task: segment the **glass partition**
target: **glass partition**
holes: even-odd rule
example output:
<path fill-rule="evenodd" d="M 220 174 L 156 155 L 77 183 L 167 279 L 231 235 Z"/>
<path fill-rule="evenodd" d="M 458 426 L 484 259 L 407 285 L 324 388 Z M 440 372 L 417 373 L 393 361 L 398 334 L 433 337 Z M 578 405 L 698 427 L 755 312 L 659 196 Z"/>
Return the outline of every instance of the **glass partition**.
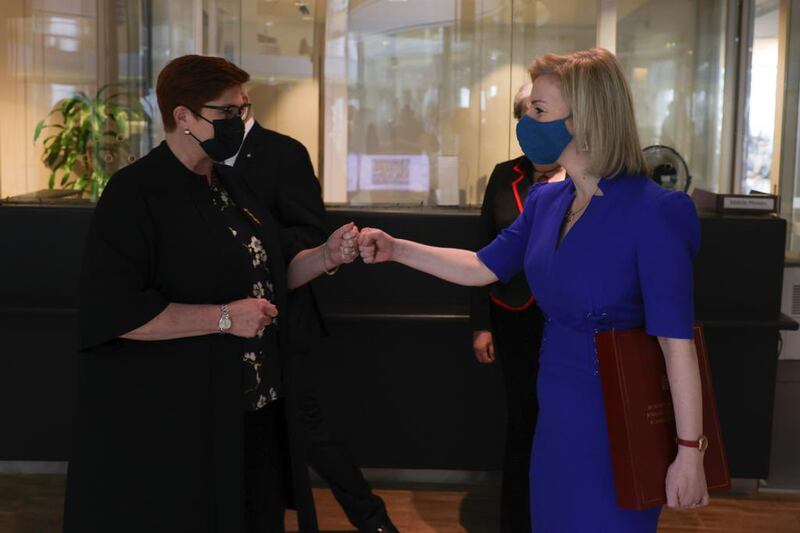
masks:
<path fill-rule="evenodd" d="M 361 205 L 389 204 L 455 206 L 480 204 L 487 180 L 495 164 L 519 155 L 511 112 L 513 95 L 527 79 L 526 70 L 533 56 L 549 51 L 567 51 L 594 45 L 596 11 L 578 0 L 534 2 L 448 0 L 432 3 L 422 0 L 380 1 L 337 3 L 346 9 L 331 12 L 327 27 L 347 28 L 342 34 L 329 37 L 327 58 L 337 65 L 330 74 L 326 68 L 326 116 L 338 138 L 347 138 L 346 146 L 334 140 L 325 146 L 325 167 L 326 200 Z"/>
<path fill-rule="evenodd" d="M 723 104 L 725 77 L 725 22 L 727 18 L 726 2 L 710 0 L 618 0 L 617 54 L 624 66 L 633 92 L 641 140 L 644 147 L 657 144 L 666 145 L 678 151 L 688 164 L 693 186 L 718 191 L 726 178 L 720 177 L 720 160 L 722 152 Z"/>
<path fill-rule="evenodd" d="M 753 40 L 750 57 L 749 81 L 745 112 L 744 151 L 740 182 L 737 187 L 744 194 L 754 191 L 769 193 L 773 192 L 771 176 L 773 172 L 773 151 L 776 139 L 776 118 L 778 95 L 779 31 L 779 0 L 755 0 L 753 28 Z"/>
<path fill-rule="evenodd" d="M 250 73 L 252 78 L 248 89 L 255 119 L 265 127 L 296 138 L 307 147 L 316 170 L 319 157 L 319 68 L 320 64 L 319 55 L 317 4 L 314 0 L 303 2 L 289 2 L 254 0 L 242 0 L 241 5 L 241 45 L 236 51 L 240 54 L 242 67 Z"/>
<path fill-rule="evenodd" d="M 4 93 L 0 101 L 0 110 L 3 118 L 0 122 L 0 194 L 7 196 L 21 194 L 46 187 L 50 172 L 41 162 L 41 145 L 34 145 L 33 140 L 36 124 L 48 114 L 58 101 L 77 91 L 94 92 L 97 86 L 97 12 L 93 5 L 87 9 L 75 2 L 66 3 L 55 0 L 13 2 L 0 9 L 0 22 L 4 36 L 0 41 L 0 92 Z"/>
<path fill-rule="evenodd" d="M 121 82 L 147 108 L 150 120 L 132 129 L 132 144 L 138 156 L 164 138 L 154 92 L 156 75 L 170 59 L 189 53 L 217 54 L 238 63 L 253 76 L 248 89 L 255 117 L 264 126 L 296 138 L 308 148 L 328 203 L 359 205 L 479 206 L 489 175 L 496 164 L 519 155 L 511 111 L 513 95 L 527 79 L 527 67 L 535 55 L 590 48 L 599 44 L 615 48 L 632 84 L 643 144 L 667 144 L 677 149 L 688 161 L 695 184 L 714 190 L 726 189 L 730 178 L 724 174 L 722 147 L 726 140 L 722 98 L 726 87 L 725 46 L 730 16 L 726 0 L 436 0 L 192 0 L 107 2 L 99 1 L 13 0 L 0 17 L 5 31 L 0 52 L 4 114 L 0 135 L 0 194 L 7 196 L 46 187 L 48 172 L 40 161 L 42 146 L 31 143 L 35 126 L 60 98 L 79 89 L 91 93 L 107 82 Z"/>
<path fill-rule="evenodd" d="M 39 121 L 58 122 L 59 114 L 47 117 L 61 101 L 81 92 L 93 98 L 104 85 L 113 85 L 104 95 L 122 94 L 118 101 L 129 106 L 147 102 L 146 96 L 152 85 L 148 70 L 147 4 L 135 2 L 104 2 L 44 0 L 8 0 L 0 11 L 0 110 L 3 118 L 0 122 L 0 196 L 5 197 L 23 194 L 47 188 L 51 172 L 42 161 L 44 143 L 58 130 L 50 128 L 43 128 L 37 142 L 33 141 Z M 135 157 L 148 150 L 152 142 L 152 133 L 147 126 L 147 121 L 142 117 L 128 124 L 125 134 L 130 138 L 130 151 Z M 61 184 L 64 175 L 62 170 L 54 176 L 56 188 Z M 116 164 L 126 164 L 128 160 L 127 156 Z"/>
<path fill-rule="evenodd" d="M 326 109 L 348 116 L 337 124 L 335 112 L 329 115 L 338 138 L 348 137 L 346 159 L 338 141 L 325 145 L 326 157 L 339 164 L 325 167 L 326 200 L 356 204 L 479 205 L 487 178 L 496 163 L 519 155 L 511 112 L 512 99 L 518 87 L 527 81 L 526 68 L 534 56 L 549 52 L 567 52 L 605 44 L 598 35 L 600 17 L 616 17 L 616 51 L 625 68 L 633 88 L 643 145 L 666 144 L 677 149 L 688 161 L 695 184 L 714 190 L 719 189 L 725 77 L 726 2 L 722 0 L 621 0 L 617 2 L 544 1 L 442 1 L 432 11 L 423 0 L 351 2 L 339 27 L 346 27 L 346 47 L 328 42 L 343 54 L 337 70 L 326 78 L 337 97 L 325 100 Z"/>

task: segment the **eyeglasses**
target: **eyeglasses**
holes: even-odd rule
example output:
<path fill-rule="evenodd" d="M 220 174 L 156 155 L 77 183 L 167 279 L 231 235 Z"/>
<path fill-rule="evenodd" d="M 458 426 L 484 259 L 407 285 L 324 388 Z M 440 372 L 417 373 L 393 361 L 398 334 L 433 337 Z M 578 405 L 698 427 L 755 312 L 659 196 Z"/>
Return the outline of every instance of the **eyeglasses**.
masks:
<path fill-rule="evenodd" d="M 219 106 L 215 105 L 203 105 L 200 107 L 217 110 L 223 113 L 226 118 L 231 118 L 238 117 L 244 120 L 248 117 L 251 107 L 251 103 L 248 102 L 241 105 L 242 106 L 232 105 Z"/>

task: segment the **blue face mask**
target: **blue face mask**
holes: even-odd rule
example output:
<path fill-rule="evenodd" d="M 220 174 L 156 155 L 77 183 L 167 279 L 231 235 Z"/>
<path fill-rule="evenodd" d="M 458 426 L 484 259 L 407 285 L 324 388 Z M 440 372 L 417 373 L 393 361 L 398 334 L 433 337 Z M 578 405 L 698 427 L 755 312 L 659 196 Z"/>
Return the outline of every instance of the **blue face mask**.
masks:
<path fill-rule="evenodd" d="M 546 122 L 540 122 L 535 120 L 527 115 L 523 115 L 517 124 L 516 131 L 519 144 L 526 157 L 535 164 L 546 165 L 555 163 L 563 151 L 573 138 L 567 129 L 565 123 L 571 114 L 564 118 Z"/>

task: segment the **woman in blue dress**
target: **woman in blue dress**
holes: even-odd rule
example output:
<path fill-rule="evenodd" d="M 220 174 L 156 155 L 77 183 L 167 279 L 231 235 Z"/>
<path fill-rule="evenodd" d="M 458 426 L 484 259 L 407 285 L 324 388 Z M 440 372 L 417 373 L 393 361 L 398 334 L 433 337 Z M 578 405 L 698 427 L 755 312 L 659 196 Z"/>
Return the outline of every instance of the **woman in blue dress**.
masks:
<path fill-rule="evenodd" d="M 659 340 L 665 357 L 673 398 L 678 436 L 683 441 L 665 480 L 668 507 L 681 510 L 709 503 L 703 466 L 701 393 L 697 360 L 692 339 L 693 311 L 692 261 L 699 244 L 699 226 L 694 206 L 686 194 L 664 190 L 647 177 L 635 123 L 632 95 L 618 60 L 607 50 L 596 49 L 565 55 L 547 55 L 537 58 L 529 69 L 533 84 L 531 112 L 517 124 L 517 137 L 526 156 L 536 164 L 560 163 L 570 176 L 563 182 L 533 186 L 517 221 L 477 254 L 466 250 L 438 248 L 394 238 L 377 229 L 363 229 L 358 241 L 362 258 L 367 264 L 393 260 L 452 282 L 474 287 L 507 280 L 523 270 L 546 318 L 538 380 L 539 415 L 530 468 L 532 526 L 535 533 L 639 533 L 656 531 L 660 508 L 637 512 L 617 506 L 594 335 L 600 330 L 642 327 Z"/>

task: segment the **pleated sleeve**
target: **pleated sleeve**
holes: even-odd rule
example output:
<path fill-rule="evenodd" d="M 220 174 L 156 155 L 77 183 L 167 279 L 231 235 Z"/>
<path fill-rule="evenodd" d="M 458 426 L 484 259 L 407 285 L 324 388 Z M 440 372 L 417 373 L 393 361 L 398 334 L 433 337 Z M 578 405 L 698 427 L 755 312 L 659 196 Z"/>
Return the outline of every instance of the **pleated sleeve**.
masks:
<path fill-rule="evenodd" d="M 79 347 L 84 350 L 109 342 L 145 324 L 157 316 L 168 304 L 164 296 L 152 286 L 155 258 L 153 223 L 134 173 L 123 171 L 113 176 L 97 204 L 90 225 L 84 251 L 79 294 Z"/>

